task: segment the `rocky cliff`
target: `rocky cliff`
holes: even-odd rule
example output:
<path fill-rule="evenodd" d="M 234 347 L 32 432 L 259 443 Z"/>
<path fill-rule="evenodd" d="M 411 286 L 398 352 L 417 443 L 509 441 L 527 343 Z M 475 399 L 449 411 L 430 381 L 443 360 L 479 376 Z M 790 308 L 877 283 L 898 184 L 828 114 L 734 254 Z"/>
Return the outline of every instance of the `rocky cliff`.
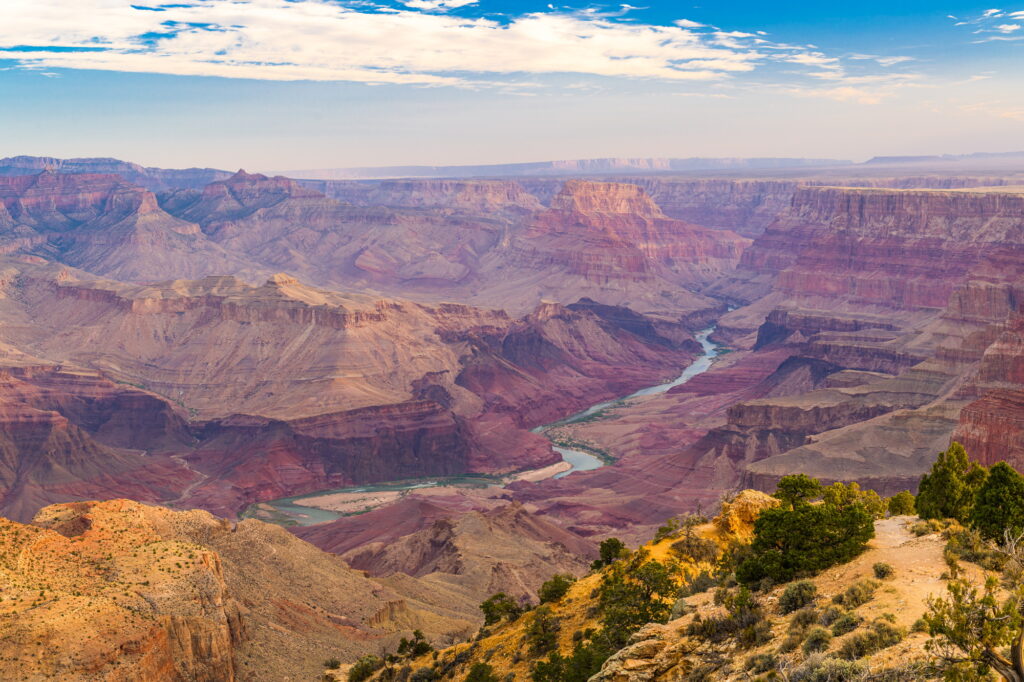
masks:
<path fill-rule="evenodd" d="M 2 509 L 22 520 L 44 503 L 99 495 L 103 487 L 144 500 L 203 507 L 230 516 L 253 502 L 326 488 L 410 477 L 475 472 L 500 473 L 549 465 L 558 459 L 546 441 L 526 429 L 671 376 L 697 351 L 689 332 L 679 324 L 649 320 L 628 310 L 589 303 L 571 309 L 550 303 L 522 318 L 459 304 L 428 305 L 313 289 L 281 274 L 256 287 L 229 277 L 179 280 L 152 286 L 129 286 L 57 266 L 9 261 L 3 285 L 5 314 L 25 322 L 0 332 L 9 370 L 0 397 L 6 407 L 0 429 L 8 439 L 0 467 Z"/>
<path fill-rule="evenodd" d="M 475 616 L 461 617 L 454 603 L 426 603 L 365 578 L 363 574 L 274 526 L 251 520 L 235 525 L 202 512 L 177 512 L 124 500 L 54 505 L 41 510 L 30 525 L 0 519 L 0 577 L 4 582 L 0 643 L 5 655 L 5 675 L 21 679 L 198 680 L 275 679 L 318 670 L 324 657 L 339 655 L 351 659 L 382 646 L 394 646 L 399 636 L 419 627 L 438 644 L 469 635 Z M 397 623 L 387 614 L 399 614 L 407 622 Z"/>

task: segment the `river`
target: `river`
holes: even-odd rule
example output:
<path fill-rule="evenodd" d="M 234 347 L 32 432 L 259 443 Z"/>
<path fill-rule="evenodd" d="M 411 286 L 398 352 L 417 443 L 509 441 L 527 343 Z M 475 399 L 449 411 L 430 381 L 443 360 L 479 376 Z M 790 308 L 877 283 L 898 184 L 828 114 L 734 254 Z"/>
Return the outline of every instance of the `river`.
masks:
<path fill-rule="evenodd" d="M 322 491 L 274 500 L 251 506 L 242 516 L 256 516 L 264 520 L 287 524 L 310 525 L 334 520 L 344 515 L 338 512 L 296 504 L 297 500 L 339 493 L 383 493 L 446 485 L 473 487 L 495 485 L 496 477 L 467 475 L 454 477 L 408 480 Z M 686 367 L 676 379 L 642 389 L 622 398 L 600 402 L 566 418 L 531 429 L 535 433 L 542 434 L 554 427 L 600 418 L 600 413 L 618 406 L 631 399 L 663 393 L 708 370 L 719 353 L 717 346 L 708 339 L 715 329 L 711 327 L 695 334 L 695 338 L 701 345 L 702 355 Z M 562 478 L 575 472 L 593 470 L 607 464 L 600 457 L 580 449 L 556 445 L 552 448 L 561 455 L 562 459 L 571 465 L 570 469 L 556 474 L 553 478 Z"/>

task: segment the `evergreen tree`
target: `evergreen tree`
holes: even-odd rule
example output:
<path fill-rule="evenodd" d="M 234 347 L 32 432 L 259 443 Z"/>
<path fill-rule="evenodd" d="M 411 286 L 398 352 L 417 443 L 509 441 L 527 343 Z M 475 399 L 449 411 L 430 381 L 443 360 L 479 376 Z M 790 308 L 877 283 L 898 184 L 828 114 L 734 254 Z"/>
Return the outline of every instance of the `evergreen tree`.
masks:
<path fill-rule="evenodd" d="M 774 496 L 782 501 L 784 507 L 792 508 L 801 503 L 808 502 L 819 497 L 822 493 L 823 489 L 819 481 L 804 474 L 783 476 L 779 481 Z"/>
<path fill-rule="evenodd" d="M 1002 540 L 1005 530 L 1017 535 L 1024 532 L 1024 477 L 1006 463 L 1001 461 L 992 467 L 985 482 L 978 491 L 974 505 L 970 515 L 970 522 L 987 540 Z"/>
<path fill-rule="evenodd" d="M 749 555 L 740 562 L 736 569 L 736 577 L 742 583 L 752 585 L 767 577 L 777 583 L 789 581 L 798 576 L 813 574 L 838 563 L 848 561 L 861 552 L 874 534 L 873 516 L 861 499 L 859 489 L 848 486 L 830 487 L 828 497 L 820 504 L 809 504 L 809 491 L 821 485 L 814 479 L 801 480 L 796 477 L 783 477 L 779 487 L 786 479 L 799 479 L 787 484 L 781 496 L 791 505 L 765 509 L 754 522 L 754 538 L 749 549 Z"/>
<path fill-rule="evenodd" d="M 964 448 L 958 442 L 953 442 L 947 450 L 940 453 L 930 472 L 923 477 L 919 486 L 919 492 L 915 501 L 917 513 L 923 519 L 939 519 L 952 518 L 967 524 L 977 492 L 987 478 L 987 470 L 976 463 L 970 462 Z"/>

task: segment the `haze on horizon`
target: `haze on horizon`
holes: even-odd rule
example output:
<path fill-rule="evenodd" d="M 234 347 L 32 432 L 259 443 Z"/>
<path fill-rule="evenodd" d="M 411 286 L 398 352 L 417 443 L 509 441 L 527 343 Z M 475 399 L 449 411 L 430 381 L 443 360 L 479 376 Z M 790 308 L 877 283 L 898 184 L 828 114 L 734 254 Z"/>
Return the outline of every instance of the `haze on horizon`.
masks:
<path fill-rule="evenodd" d="M 783 9 L 747 0 L 703 6 L 656 1 L 641 7 L 618 3 L 568 6 L 521 0 L 194 0 L 139 2 L 130 0 L 6 0 L 0 7 L 0 123 L 6 132 L 0 155 L 111 156 L 163 167 L 207 166 L 267 171 L 355 166 L 484 164 L 599 157 L 815 157 L 862 161 L 872 156 L 1013 151 L 1024 147 L 1024 6 L 997 7 L 961 2 L 939 5 L 921 0 L 894 4 L 874 0 L 838 9 L 802 2 Z"/>

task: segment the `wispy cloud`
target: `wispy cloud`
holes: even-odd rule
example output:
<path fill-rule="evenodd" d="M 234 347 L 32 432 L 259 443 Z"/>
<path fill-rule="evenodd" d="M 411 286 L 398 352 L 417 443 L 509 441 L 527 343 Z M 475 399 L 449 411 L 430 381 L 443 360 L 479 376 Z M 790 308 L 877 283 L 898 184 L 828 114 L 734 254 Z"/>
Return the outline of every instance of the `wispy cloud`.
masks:
<path fill-rule="evenodd" d="M 65 68 L 279 80 L 345 81 L 472 87 L 509 87 L 510 80 L 529 81 L 529 76 L 560 73 L 697 83 L 730 80 L 760 70 L 797 69 L 804 78 L 821 79 L 819 72 L 834 75 L 827 89 L 846 97 L 837 88 L 866 88 L 866 82 L 849 81 L 843 59 L 812 46 L 772 42 L 764 31 L 729 30 L 681 18 L 668 25 L 653 25 L 622 16 L 637 8 L 623 3 L 616 11 L 558 9 L 498 18 L 459 15 L 459 8 L 477 4 L 478 0 L 400 0 L 400 6 L 376 4 L 370 0 L 61 0 L 1 0 L 0 5 L 0 53 L 27 68 L 50 71 Z M 908 61 L 910 57 L 877 55 L 869 58 L 885 69 Z"/>
<path fill-rule="evenodd" d="M 1016 11 L 1009 11 L 995 8 L 986 10 L 979 15 L 971 17 L 959 17 L 952 15 L 947 16 L 955 22 L 955 26 L 971 27 L 972 33 L 981 37 L 971 42 L 978 43 L 1018 40 L 1024 38 L 1024 33 L 1020 36 L 1013 35 L 1021 31 L 1024 25 L 1016 22 L 1024 20 L 1024 10 Z"/>

